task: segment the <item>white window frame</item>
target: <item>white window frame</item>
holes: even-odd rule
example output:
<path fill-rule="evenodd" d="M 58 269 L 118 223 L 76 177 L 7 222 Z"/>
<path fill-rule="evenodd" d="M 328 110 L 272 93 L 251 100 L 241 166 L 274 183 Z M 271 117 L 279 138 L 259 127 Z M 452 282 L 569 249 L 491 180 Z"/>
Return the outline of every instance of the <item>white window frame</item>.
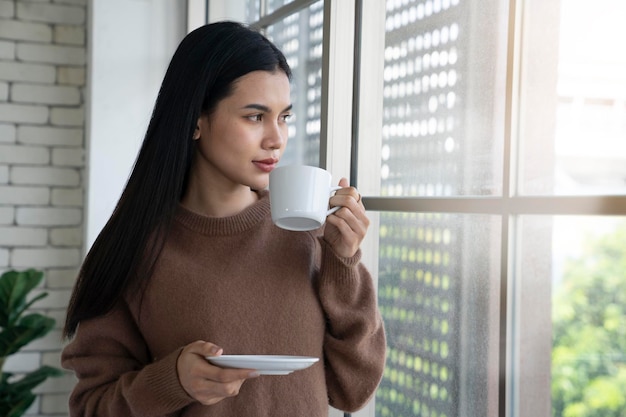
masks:
<path fill-rule="evenodd" d="M 510 0 L 508 4 L 509 22 L 504 132 L 504 163 L 502 177 L 502 196 L 474 197 L 381 197 L 377 195 L 364 195 L 364 202 L 370 214 L 385 211 L 467 214 L 490 214 L 500 216 L 502 223 L 500 286 L 500 305 L 499 368 L 495 377 L 500 376 L 495 404 L 497 415 L 501 417 L 546 417 L 544 404 L 548 404 L 549 414 L 550 386 L 543 373 L 550 371 L 549 367 L 543 371 L 541 380 L 535 380 L 536 374 L 527 375 L 521 364 L 520 357 L 528 360 L 537 349 L 548 356 L 551 350 L 551 338 L 521 345 L 519 341 L 519 332 L 529 328 L 544 328 L 539 334 L 551 336 L 551 329 L 545 329 L 547 317 L 539 317 L 530 305 L 525 307 L 521 297 L 521 276 L 516 266 L 521 258 L 518 224 L 521 216 L 530 215 L 558 216 L 562 215 L 601 216 L 626 215 L 626 195 L 549 196 L 526 196 L 518 194 L 520 154 L 518 147 L 520 136 L 520 103 L 533 93 L 524 88 L 524 66 L 528 58 L 524 48 L 530 40 L 523 29 L 529 15 L 542 16 L 534 9 L 543 7 L 541 2 L 529 0 Z M 377 17 L 385 15 L 384 2 L 363 1 L 363 20 L 367 29 L 361 34 L 368 43 L 368 48 L 363 50 L 360 70 L 362 85 L 367 86 L 369 100 L 358 102 L 361 114 L 357 138 L 373 145 L 366 150 L 359 146 L 360 160 L 375 160 L 371 153 L 380 148 L 380 135 L 375 126 L 382 118 L 376 107 L 382 100 L 382 93 L 375 93 L 375 87 L 384 85 L 381 66 L 384 58 L 379 35 L 385 31 Z M 377 173 L 375 164 L 371 169 L 359 171 L 359 181 L 367 181 L 369 186 L 374 185 L 379 178 L 372 178 Z M 371 227 L 368 238 L 377 239 L 377 228 Z M 371 100 L 372 94 L 380 94 L 381 100 Z M 537 358 L 541 363 L 549 362 L 549 357 Z"/>

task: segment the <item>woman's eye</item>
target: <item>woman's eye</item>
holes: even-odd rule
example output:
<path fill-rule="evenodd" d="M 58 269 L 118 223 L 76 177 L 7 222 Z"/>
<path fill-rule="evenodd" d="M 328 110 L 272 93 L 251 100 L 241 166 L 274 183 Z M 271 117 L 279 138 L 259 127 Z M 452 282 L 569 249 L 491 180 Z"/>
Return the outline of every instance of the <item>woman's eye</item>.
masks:
<path fill-rule="evenodd" d="M 245 116 L 248 120 L 255 122 L 262 122 L 264 118 L 264 116 L 261 112 L 261 114 L 257 114 Z M 279 120 L 282 122 L 287 122 L 292 116 L 291 112 L 290 114 L 284 114 L 279 116 Z"/>

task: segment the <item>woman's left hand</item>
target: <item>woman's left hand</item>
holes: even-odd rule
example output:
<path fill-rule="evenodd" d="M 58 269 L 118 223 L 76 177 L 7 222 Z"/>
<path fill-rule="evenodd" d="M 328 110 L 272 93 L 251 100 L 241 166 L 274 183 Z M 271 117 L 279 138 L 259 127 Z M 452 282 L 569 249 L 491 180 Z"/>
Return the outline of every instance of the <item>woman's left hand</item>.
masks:
<path fill-rule="evenodd" d="M 350 187 L 346 178 L 342 178 L 339 182 L 339 186 L 343 187 L 336 192 L 330 199 L 330 207 L 341 206 L 341 208 L 334 213 L 328 216 L 324 234 L 324 238 L 327 242 L 339 256 L 348 258 L 354 256 L 359 248 L 361 243 L 365 236 L 370 222 L 367 216 L 358 191 L 354 187 Z"/>

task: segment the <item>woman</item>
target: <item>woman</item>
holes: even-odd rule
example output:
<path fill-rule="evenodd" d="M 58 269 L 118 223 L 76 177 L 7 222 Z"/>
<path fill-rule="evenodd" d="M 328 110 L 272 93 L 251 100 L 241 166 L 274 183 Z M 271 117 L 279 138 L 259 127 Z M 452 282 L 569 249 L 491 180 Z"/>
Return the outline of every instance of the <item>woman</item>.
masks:
<path fill-rule="evenodd" d="M 267 187 L 269 174 L 282 156 L 287 142 L 287 120 L 291 116 L 290 69 L 282 53 L 260 34 L 232 21 L 203 26 L 186 36 L 175 53 L 166 73 L 138 159 L 117 207 L 84 261 L 70 302 L 64 333 L 71 341 L 62 353 L 62 365 L 74 371 L 79 380 L 70 398 L 71 416 L 327 416 L 328 404 L 348 412 L 362 407 L 372 396 L 380 380 L 385 359 L 385 337 L 371 278 L 360 262 L 359 246 L 369 225 L 359 193 L 341 178 L 340 189 L 330 202 L 343 207 L 328 218 L 325 228 L 311 232 L 290 232 L 278 228 L 271 223 Z M 228 369 L 214 366 L 205 358 L 223 354 L 272 354 L 320 357 L 315 365 L 286 376 L 261 376 L 253 369 Z"/>

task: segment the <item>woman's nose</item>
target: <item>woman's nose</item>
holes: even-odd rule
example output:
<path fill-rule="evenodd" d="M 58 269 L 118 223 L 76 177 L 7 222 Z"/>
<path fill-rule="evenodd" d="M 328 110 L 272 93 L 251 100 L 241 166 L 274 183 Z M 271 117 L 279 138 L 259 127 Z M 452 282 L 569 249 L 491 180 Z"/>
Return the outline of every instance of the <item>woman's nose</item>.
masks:
<path fill-rule="evenodd" d="M 285 145 L 287 138 L 287 127 L 283 126 L 278 123 L 270 123 L 265 132 L 264 143 L 264 147 L 271 149 L 279 149 Z"/>

